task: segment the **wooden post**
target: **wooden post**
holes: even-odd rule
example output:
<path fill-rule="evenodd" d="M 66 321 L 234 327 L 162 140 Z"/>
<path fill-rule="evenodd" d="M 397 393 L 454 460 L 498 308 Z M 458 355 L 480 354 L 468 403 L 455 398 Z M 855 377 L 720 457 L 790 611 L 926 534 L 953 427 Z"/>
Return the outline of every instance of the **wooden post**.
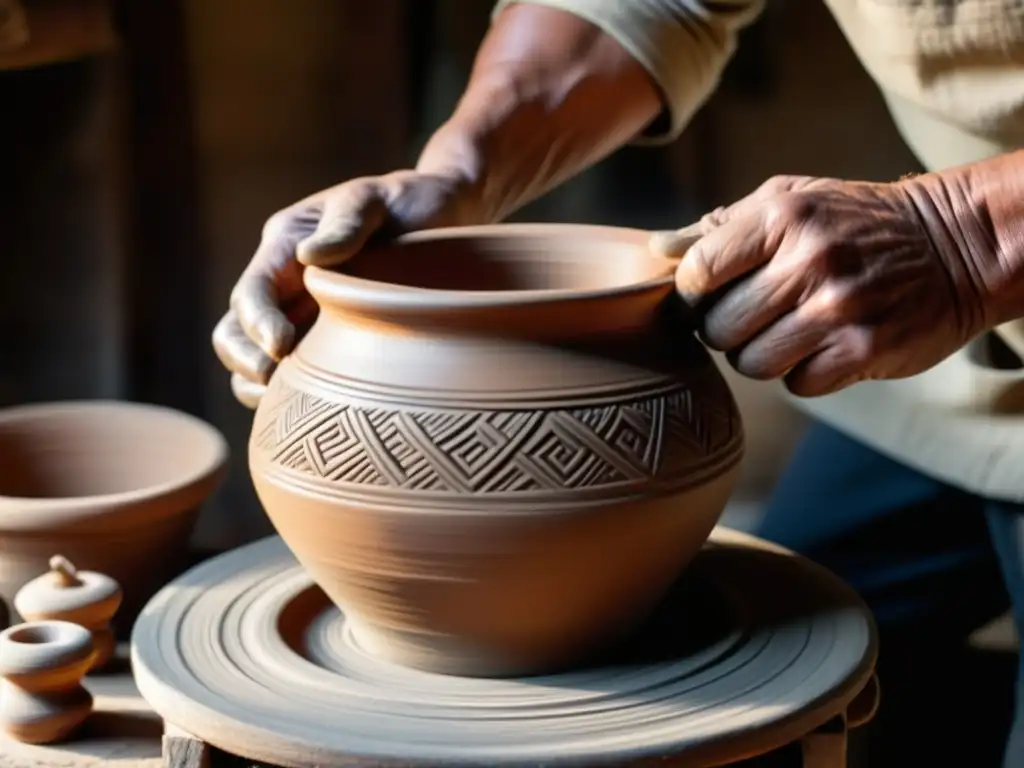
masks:
<path fill-rule="evenodd" d="M 174 407 L 199 416 L 204 416 L 204 367 L 209 345 L 209 327 L 203 308 L 207 285 L 196 149 L 193 124 L 193 108 L 183 3 L 179 0 L 149 0 L 143 3 L 122 3 L 120 25 L 124 45 L 127 87 L 127 125 L 130 138 L 126 203 L 130 217 L 129 252 L 126 260 L 125 305 L 130 308 L 128 350 L 129 397 Z"/>
<path fill-rule="evenodd" d="M 170 724 L 166 724 L 162 740 L 163 768 L 212 768 L 212 749 L 205 742 Z"/>
<path fill-rule="evenodd" d="M 803 768 L 846 768 L 847 762 L 847 724 L 845 714 L 833 718 L 817 729 L 803 738 L 802 743 Z"/>

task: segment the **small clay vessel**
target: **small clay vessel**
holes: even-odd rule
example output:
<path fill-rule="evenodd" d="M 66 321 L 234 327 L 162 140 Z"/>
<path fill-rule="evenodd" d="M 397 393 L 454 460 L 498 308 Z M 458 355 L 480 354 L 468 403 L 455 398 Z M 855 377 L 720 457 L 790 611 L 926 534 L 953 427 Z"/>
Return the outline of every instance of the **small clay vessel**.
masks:
<path fill-rule="evenodd" d="M 57 742 L 69 737 L 92 712 L 93 698 L 80 682 L 92 664 L 94 654 L 91 632 L 76 624 L 59 620 L 19 624 L 0 633 L 0 727 L 11 738 L 28 743 L 40 744 Z"/>
<path fill-rule="evenodd" d="M 338 270 L 307 268 L 304 280 L 321 311 L 312 329 L 277 369 L 255 416 L 249 448 L 250 469 L 257 492 L 274 526 L 310 575 L 347 616 L 357 644 L 380 658 L 430 671 L 479 676 L 536 674 L 583 662 L 642 623 L 703 544 L 718 520 L 738 477 L 744 440 L 737 406 L 713 359 L 691 332 L 673 283 L 676 263 L 648 250 L 648 232 L 591 226 L 503 225 L 426 231 L 362 252 Z"/>
<path fill-rule="evenodd" d="M 78 571 L 72 563 L 61 555 L 50 558 L 50 571 L 27 583 L 15 596 L 15 609 L 28 622 L 52 620 L 72 622 L 91 631 L 95 653 L 92 671 L 103 667 L 113 655 L 116 643 L 114 632 L 110 624 L 122 601 L 122 589 L 114 579 L 99 573 L 88 571 Z"/>

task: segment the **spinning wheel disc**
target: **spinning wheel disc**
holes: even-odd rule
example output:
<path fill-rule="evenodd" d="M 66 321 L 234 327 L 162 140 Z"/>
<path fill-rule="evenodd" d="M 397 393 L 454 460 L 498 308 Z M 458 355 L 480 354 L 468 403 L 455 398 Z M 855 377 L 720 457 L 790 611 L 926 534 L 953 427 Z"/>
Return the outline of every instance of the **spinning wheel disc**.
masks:
<path fill-rule="evenodd" d="M 167 721 L 224 750 L 249 758 L 299 768 L 336 764 L 410 765 L 617 764 L 648 758 L 685 755 L 696 765 L 716 765 L 738 753 L 755 754 L 797 738 L 842 711 L 869 679 L 874 663 L 876 633 L 866 609 L 846 586 L 813 564 L 740 534 L 719 528 L 657 615 L 633 643 L 594 667 L 543 677 L 498 680 L 451 677 L 416 671 L 380 661 L 365 652 L 342 613 L 316 588 L 279 538 L 271 537 L 208 561 L 173 582 L 150 602 L 135 626 L 131 652 L 141 694 Z"/>

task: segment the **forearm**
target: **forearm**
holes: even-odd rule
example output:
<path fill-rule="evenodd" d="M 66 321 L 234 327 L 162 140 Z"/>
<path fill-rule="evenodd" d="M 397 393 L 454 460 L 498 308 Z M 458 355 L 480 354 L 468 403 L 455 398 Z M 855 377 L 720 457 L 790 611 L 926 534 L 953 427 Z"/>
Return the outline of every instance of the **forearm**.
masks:
<path fill-rule="evenodd" d="M 663 106 L 655 84 L 641 65 L 612 38 L 590 23 L 568 13 L 538 5 L 523 4 L 510 6 L 499 15 L 479 50 L 467 88 L 451 119 L 436 132 L 420 157 L 418 169 L 428 172 L 454 170 L 467 178 L 482 206 L 481 218 L 496 221 L 627 143 L 656 118 Z"/>
<path fill-rule="evenodd" d="M 939 249 L 958 252 L 964 281 L 969 283 L 977 300 L 978 311 L 984 314 L 983 325 L 989 328 L 1024 317 L 1024 151 L 1017 151 L 976 163 L 914 178 L 907 183 L 927 194 L 916 194 L 919 209 Z"/>
<path fill-rule="evenodd" d="M 672 141 L 711 94 L 736 44 L 738 32 L 757 17 L 764 5 L 763 0 L 500 0 L 492 28 L 479 53 L 468 86 L 453 117 L 437 132 L 420 159 L 421 170 L 454 169 L 469 177 L 482 207 L 476 218 L 495 221 L 629 142 L 658 143 Z"/>

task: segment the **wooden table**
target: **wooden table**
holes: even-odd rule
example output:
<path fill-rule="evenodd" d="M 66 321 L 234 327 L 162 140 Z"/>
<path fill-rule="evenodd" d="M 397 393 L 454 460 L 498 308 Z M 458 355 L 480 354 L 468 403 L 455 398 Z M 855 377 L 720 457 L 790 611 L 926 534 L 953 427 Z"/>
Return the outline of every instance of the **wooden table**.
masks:
<path fill-rule="evenodd" d="M 173 761 L 177 759 L 180 765 L 189 765 L 187 757 L 180 750 L 187 750 L 191 746 L 183 742 L 170 754 L 162 756 L 163 724 L 161 718 L 142 699 L 128 669 L 126 647 L 121 647 L 110 673 L 88 679 L 85 683 L 95 697 L 95 710 L 89 721 L 73 740 L 61 745 L 44 746 L 26 745 L 0 737 L 0 768 L 178 768 Z M 252 762 L 205 750 L 206 754 L 196 754 L 192 764 L 212 768 L 230 765 L 234 768 L 261 768 Z M 819 736 L 812 735 L 805 746 L 809 750 L 819 749 L 829 751 L 834 748 L 834 739 L 830 738 L 826 727 Z M 181 736 L 171 735 L 168 741 L 177 741 Z"/>

